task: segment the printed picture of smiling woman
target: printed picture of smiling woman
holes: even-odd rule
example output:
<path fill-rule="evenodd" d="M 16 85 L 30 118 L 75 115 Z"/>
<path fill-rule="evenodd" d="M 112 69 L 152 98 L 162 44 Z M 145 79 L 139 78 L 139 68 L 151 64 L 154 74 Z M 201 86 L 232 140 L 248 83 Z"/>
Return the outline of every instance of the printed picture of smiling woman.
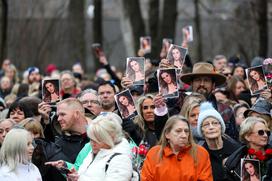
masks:
<path fill-rule="evenodd" d="M 159 69 L 158 71 L 158 75 L 159 91 L 164 97 L 168 98 L 173 97 L 177 97 L 179 95 L 178 92 L 178 87 L 177 80 L 176 69 Z"/>
<path fill-rule="evenodd" d="M 185 48 L 180 47 L 182 46 L 176 46 L 178 45 L 171 44 L 171 46 L 170 47 L 166 58 L 173 67 L 180 69 L 182 69 L 186 54 L 187 54 L 187 49 Z"/>
<path fill-rule="evenodd" d="M 115 95 L 115 100 L 118 108 L 121 114 L 122 118 L 131 118 L 136 116 L 137 114 L 137 113 L 133 99 L 133 98 L 129 90 L 128 89 L 124 91 L 123 91 L 118 94 Z"/>
<path fill-rule="evenodd" d="M 53 103 L 60 101 L 60 83 L 59 79 L 46 79 L 42 81 L 42 98 L 44 102 Z"/>
<path fill-rule="evenodd" d="M 258 94 L 263 90 L 267 89 L 267 83 L 265 78 L 264 73 L 262 66 L 255 66 L 257 67 L 253 67 L 246 69 L 246 73 L 248 80 L 250 90 L 252 95 L 257 94 Z"/>
<path fill-rule="evenodd" d="M 241 181 L 260 181 L 261 179 L 260 168 L 260 164 L 259 160 L 253 159 L 241 159 L 241 173 L 242 173 L 241 177 Z"/>
<path fill-rule="evenodd" d="M 134 85 L 144 85 L 145 74 L 144 65 L 145 61 L 144 57 L 131 57 L 127 58 L 127 61 L 126 74 L 130 80 L 132 80 Z"/>

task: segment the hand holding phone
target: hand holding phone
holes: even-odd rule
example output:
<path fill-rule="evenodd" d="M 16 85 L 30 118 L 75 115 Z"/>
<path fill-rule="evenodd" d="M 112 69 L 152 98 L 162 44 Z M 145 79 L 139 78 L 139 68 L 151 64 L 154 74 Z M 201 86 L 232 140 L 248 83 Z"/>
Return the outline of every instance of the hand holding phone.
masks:
<path fill-rule="evenodd" d="M 104 55 L 102 48 L 100 43 L 95 43 L 93 44 L 92 45 L 92 46 L 94 53 L 96 57 L 96 58 L 100 58 L 99 57 Z"/>
<path fill-rule="evenodd" d="M 59 171 L 61 173 L 66 175 L 70 173 L 72 172 L 66 167 L 59 167 L 61 168 L 56 167 Z"/>

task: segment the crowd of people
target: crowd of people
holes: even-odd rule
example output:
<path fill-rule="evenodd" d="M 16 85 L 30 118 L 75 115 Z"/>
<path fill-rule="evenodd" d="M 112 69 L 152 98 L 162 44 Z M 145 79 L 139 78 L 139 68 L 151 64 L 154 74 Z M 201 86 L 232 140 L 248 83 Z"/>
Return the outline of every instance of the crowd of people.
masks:
<path fill-rule="evenodd" d="M 4 59 L 0 73 L 0 180 L 48 180 L 53 181 L 116 180 L 120 181 L 137 180 L 149 181 L 180 180 L 226 181 L 251 180 L 272 180 L 272 139 L 271 135 L 272 123 L 272 89 L 266 81 L 267 72 L 260 71 L 264 60 L 261 56 L 254 59 L 250 67 L 246 67 L 238 57 L 229 59 L 222 55 L 216 55 L 212 61 L 201 61 L 192 65 L 190 57 L 187 53 L 186 43 L 182 43 L 183 47 L 172 45 L 167 54 L 164 46 L 160 55 L 160 61 L 150 60 L 147 52 L 139 50 L 138 56 L 146 59 L 128 58 L 127 65 L 128 70 L 118 70 L 110 64 L 103 52 L 98 57 L 102 68 L 97 71 L 94 77 L 88 77 L 88 71 L 83 69 L 78 62 L 69 70 L 58 70 L 57 66 L 53 64 L 48 65 L 43 75 L 38 67 L 30 67 L 20 76 L 12 60 Z"/>

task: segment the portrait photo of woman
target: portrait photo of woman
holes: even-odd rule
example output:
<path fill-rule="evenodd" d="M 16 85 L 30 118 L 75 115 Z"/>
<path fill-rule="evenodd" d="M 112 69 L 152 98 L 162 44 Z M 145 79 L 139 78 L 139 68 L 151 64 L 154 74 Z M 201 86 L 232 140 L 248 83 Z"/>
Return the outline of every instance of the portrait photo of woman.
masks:
<path fill-rule="evenodd" d="M 144 37 L 140 37 L 140 49 L 142 49 L 146 55 L 147 52 L 148 53 L 152 52 L 151 51 L 151 37 L 150 36 L 146 36 Z"/>
<path fill-rule="evenodd" d="M 177 82 L 176 69 L 159 69 L 158 73 L 158 77 L 159 89 L 160 93 L 165 97 L 177 97 L 178 95 L 178 86 Z"/>
<path fill-rule="evenodd" d="M 256 66 L 258 67 L 253 67 L 246 69 L 246 73 L 248 80 L 250 90 L 252 95 L 260 93 L 262 90 L 267 89 L 267 83 L 265 79 L 264 72 L 262 66 Z"/>
<path fill-rule="evenodd" d="M 127 64 L 126 73 L 129 79 L 132 80 L 134 85 L 144 85 L 145 74 L 144 65 L 145 61 L 144 57 L 131 57 L 127 58 Z"/>
<path fill-rule="evenodd" d="M 59 101 L 60 101 L 60 84 L 59 79 L 45 79 L 47 80 L 43 80 L 42 85 L 42 97 L 44 102 L 53 103 Z"/>
<path fill-rule="evenodd" d="M 193 40 L 193 27 L 191 26 L 187 26 L 182 29 L 183 37 L 183 41 L 190 42 L 194 41 Z"/>
<path fill-rule="evenodd" d="M 168 38 L 164 38 L 162 44 L 163 42 L 163 48 L 167 53 L 171 45 L 173 40 Z"/>
<path fill-rule="evenodd" d="M 175 45 L 171 44 L 166 58 L 169 62 L 171 66 L 172 64 L 175 68 L 182 69 L 186 54 L 187 54 L 187 49 L 180 46 Z"/>
<path fill-rule="evenodd" d="M 260 165 L 259 167 L 260 162 L 258 160 L 250 159 L 242 159 L 242 181 L 258 181 L 262 180 L 260 178 Z"/>
<path fill-rule="evenodd" d="M 115 95 L 115 100 L 118 108 L 121 114 L 122 118 L 131 118 L 137 115 L 137 113 L 135 105 L 131 94 L 129 90 L 127 90 L 120 92 L 121 93 Z"/>

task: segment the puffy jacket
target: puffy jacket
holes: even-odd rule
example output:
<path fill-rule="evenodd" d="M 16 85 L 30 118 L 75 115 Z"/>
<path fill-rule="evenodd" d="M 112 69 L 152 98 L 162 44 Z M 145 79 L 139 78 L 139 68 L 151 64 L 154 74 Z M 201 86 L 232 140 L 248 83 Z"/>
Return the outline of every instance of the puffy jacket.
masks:
<path fill-rule="evenodd" d="M 152 148 L 148 153 L 142 169 L 141 178 L 142 181 L 176 181 L 180 180 L 201 181 L 213 181 L 211 165 L 208 152 L 201 146 L 197 145 L 197 164 L 194 163 L 194 160 L 190 153 L 191 147 L 188 147 L 178 153 L 177 155 L 173 153 L 169 146 L 165 147 L 163 151 L 163 157 L 161 161 L 159 158 L 159 151 L 162 146 L 156 146 Z"/>
<path fill-rule="evenodd" d="M 129 181 L 132 176 L 132 161 L 130 157 L 131 157 L 131 150 L 130 146 L 128 142 L 124 137 L 121 142 L 111 149 L 101 149 L 94 158 L 93 152 L 90 152 L 84 160 L 78 171 L 79 175 L 79 181 L 90 181 L 88 180 L 97 181 L 102 181 L 100 180 L 107 181 L 115 180 L 122 181 Z M 106 164 L 109 159 L 114 153 L 121 153 L 121 154 L 114 156 L 109 163 L 107 171 L 105 170 Z"/>

